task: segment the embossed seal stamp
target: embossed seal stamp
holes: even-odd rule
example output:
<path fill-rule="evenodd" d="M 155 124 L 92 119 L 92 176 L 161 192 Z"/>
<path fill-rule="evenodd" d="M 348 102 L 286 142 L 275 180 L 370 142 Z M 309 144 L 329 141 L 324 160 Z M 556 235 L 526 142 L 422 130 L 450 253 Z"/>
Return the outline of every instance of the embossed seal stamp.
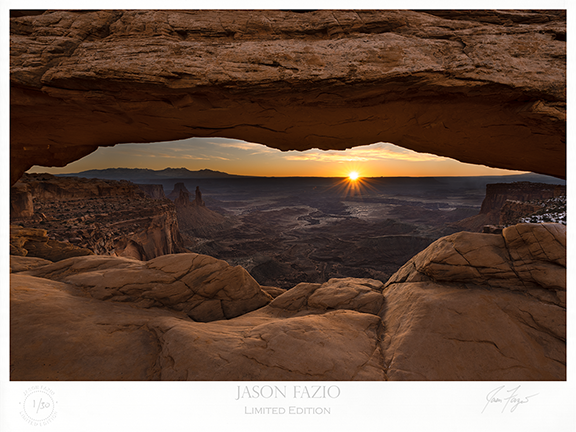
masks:
<path fill-rule="evenodd" d="M 57 402 L 54 397 L 54 391 L 47 387 L 38 385 L 30 388 L 25 391 L 23 401 L 20 403 L 21 407 L 20 415 L 26 422 L 34 426 L 44 426 L 49 424 L 55 419 L 57 414 L 56 407 Z"/>

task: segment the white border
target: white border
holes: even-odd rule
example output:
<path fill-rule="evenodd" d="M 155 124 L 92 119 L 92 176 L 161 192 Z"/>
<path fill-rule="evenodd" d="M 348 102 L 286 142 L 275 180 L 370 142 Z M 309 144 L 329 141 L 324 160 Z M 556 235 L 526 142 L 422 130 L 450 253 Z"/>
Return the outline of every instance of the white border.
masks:
<path fill-rule="evenodd" d="M 9 183 L 8 84 L 8 9 L 17 9 L 76 8 L 114 8 L 151 9 L 190 8 L 297 9 L 325 8 L 344 9 L 412 8 L 479 9 L 568 9 L 566 1 L 458 1 L 429 2 L 421 1 L 373 1 L 359 0 L 352 2 L 316 1 L 242 1 L 180 2 L 168 1 L 151 3 L 121 0 L 116 2 L 70 1 L 21 1 L 4 1 L 1 6 L 0 51 L 2 62 L 0 86 L 2 97 L 0 125 L 2 174 L 4 178 L 1 187 L 2 201 L 0 238 L 2 274 L 0 296 L 0 430 L 14 432 L 42 429 L 58 431 L 114 431 L 135 430 L 139 432 L 165 430 L 206 431 L 235 430 L 268 431 L 321 430 L 360 430 L 367 428 L 378 430 L 486 431 L 491 430 L 521 431 L 542 430 L 565 431 L 575 430 L 576 388 L 574 382 L 574 343 L 568 343 L 568 381 L 559 383 L 543 382 L 508 383 L 474 382 L 401 383 L 397 382 L 331 383 L 341 387 L 341 397 L 324 405 L 331 406 L 331 414 L 322 416 L 248 415 L 244 413 L 244 404 L 234 400 L 239 382 L 51 382 L 33 383 L 9 381 L 8 323 L 8 187 Z M 24 422 L 19 413 L 25 392 L 35 385 L 43 385 L 53 392 L 57 407 L 57 417 L 47 426 L 32 426 Z M 529 404 L 521 406 L 514 412 L 501 412 L 493 407 L 483 413 L 487 393 L 502 384 L 509 390 L 519 384 L 526 395 L 538 393 Z M 573 188 L 570 173 L 568 177 L 569 211 L 568 263 L 573 262 L 572 207 Z M 568 271 L 569 336 L 573 335 L 574 321 L 572 294 L 573 271 Z M 569 40 L 573 26 L 573 10 L 568 11 Z M 572 165 L 574 153 L 568 144 L 569 164 Z M 573 87 L 569 78 L 569 102 L 573 99 Z M 568 122 L 568 143 L 572 141 L 572 126 Z M 295 401 L 274 401 L 288 404 Z"/>

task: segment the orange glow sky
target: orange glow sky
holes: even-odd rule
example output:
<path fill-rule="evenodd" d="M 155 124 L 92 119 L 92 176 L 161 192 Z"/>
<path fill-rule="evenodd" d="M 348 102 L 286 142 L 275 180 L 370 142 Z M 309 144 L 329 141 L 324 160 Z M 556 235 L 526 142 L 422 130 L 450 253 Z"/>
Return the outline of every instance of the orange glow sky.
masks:
<path fill-rule="evenodd" d="M 241 175 L 264 176 L 299 176 L 344 177 L 354 170 L 362 177 L 429 176 L 473 176 L 518 174 L 518 171 L 501 170 L 478 165 L 465 164 L 452 159 L 412 151 L 387 143 L 378 143 L 366 146 L 362 146 L 343 151 L 332 151 L 310 150 L 302 152 L 294 151 L 283 152 L 262 145 L 236 140 L 220 138 L 192 138 L 179 141 L 145 144 L 123 144 L 112 147 L 102 147 L 93 153 L 62 168 L 33 167 L 29 172 L 46 172 L 54 174 L 74 173 L 92 169 L 119 168 L 146 168 L 159 170 L 170 167 L 175 168 L 183 167 L 192 170 L 208 169 Z"/>

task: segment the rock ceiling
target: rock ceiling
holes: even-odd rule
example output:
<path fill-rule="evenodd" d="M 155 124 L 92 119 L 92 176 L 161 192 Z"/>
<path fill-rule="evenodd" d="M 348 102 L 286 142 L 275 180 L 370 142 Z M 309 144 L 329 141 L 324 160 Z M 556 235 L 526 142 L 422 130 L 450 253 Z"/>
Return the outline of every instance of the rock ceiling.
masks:
<path fill-rule="evenodd" d="M 88 154 L 100 146 L 214 136 L 241 139 L 284 150 L 341 149 L 383 141 L 420 151 L 494 167 L 530 171 L 566 178 L 566 11 L 316 11 L 301 13 L 286 11 L 104 11 L 54 11 L 31 15 L 16 12 L 11 19 L 11 182 L 32 166 L 63 166 Z"/>

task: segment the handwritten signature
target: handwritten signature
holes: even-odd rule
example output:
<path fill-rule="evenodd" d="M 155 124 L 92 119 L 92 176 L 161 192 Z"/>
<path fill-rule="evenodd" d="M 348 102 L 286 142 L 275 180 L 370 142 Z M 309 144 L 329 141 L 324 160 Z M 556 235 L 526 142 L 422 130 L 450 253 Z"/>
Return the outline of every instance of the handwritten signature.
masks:
<path fill-rule="evenodd" d="M 497 404 L 502 405 L 502 413 L 510 406 L 510 412 L 514 412 L 518 406 L 530 402 L 530 399 L 539 394 L 538 393 L 528 396 L 521 396 L 518 394 L 521 386 L 519 385 L 516 387 L 505 391 L 505 385 L 495 388 L 486 395 L 486 400 L 487 402 L 482 412 L 483 413 L 489 405 Z"/>

